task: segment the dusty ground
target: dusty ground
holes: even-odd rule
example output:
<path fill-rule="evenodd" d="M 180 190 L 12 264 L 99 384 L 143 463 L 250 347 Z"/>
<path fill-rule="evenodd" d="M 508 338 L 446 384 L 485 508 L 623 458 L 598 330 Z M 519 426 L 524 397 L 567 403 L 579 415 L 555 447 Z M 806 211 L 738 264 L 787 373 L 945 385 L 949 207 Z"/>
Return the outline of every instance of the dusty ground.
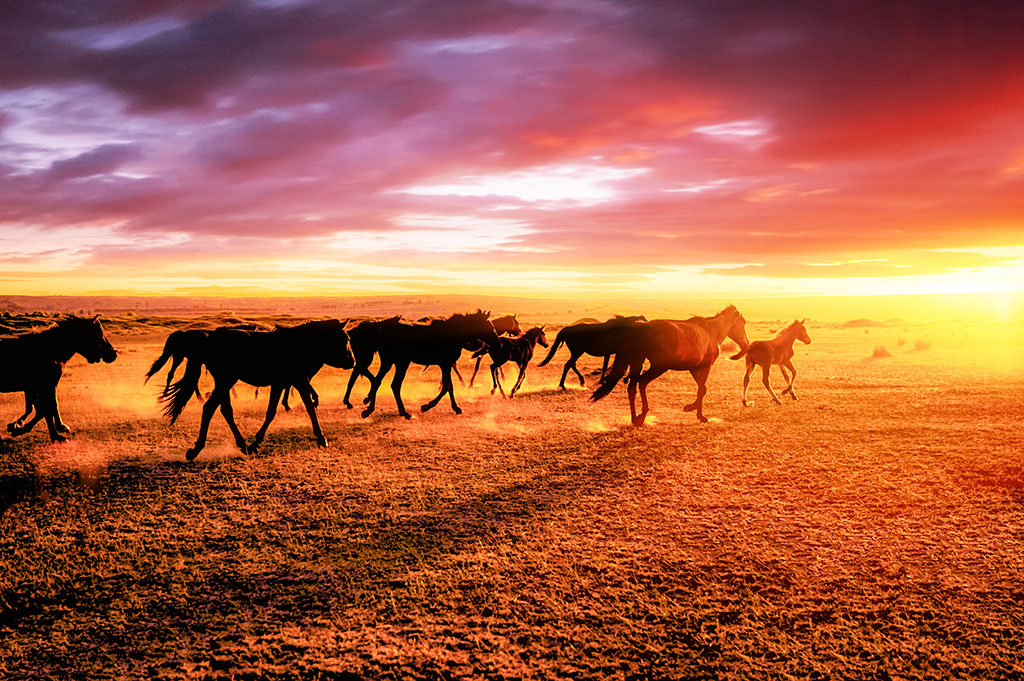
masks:
<path fill-rule="evenodd" d="M 114 340 L 123 355 L 113 366 L 73 361 L 60 389 L 64 418 L 77 434 L 66 444 L 50 445 L 44 428 L 0 448 L 0 677 L 5 678 L 693 678 L 1020 678 L 1024 673 L 1024 428 L 1024 335 L 1020 326 L 839 328 L 811 323 L 812 346 L 797 347 L 799 401 L 773 406 L 755 381 L 748 409 L 738 404 L 742 365 L 721 358 L 713 371 L 705 426 L 679 408 L 694 392 L 688 375 L 662 377 L 651 386 L 652 416 L 642 430 L 629 427 L 624 389 L 591 406 L 576 385 L 566 395 L 553 390 L 564 355 L 544 369 L 531 368 L 523 396 L 507 402 L 480 388 L 457 390 L 466 414 L 456 417 L 445 404 L 409 423 L 397 418 L 387 390 L 368 421 L 339 404 L 345 374 L 328 369 L 315 379 L 329 449 L 317 450 L 302 409 L 279 416 L 257 456 L 239 454 L 218 414 L 207 450 L 191 465 L 182 454 L 195 435 L 199 408 L 194 402 L 174 428 L 159 417 L 155 386 L 141 383 L 167 332 L 124 322 Z M 242 432 L 252 435 L 265 405 L 244 387 L 234 403 Z M 406 402 L 418 405 L 436 390 L 435 372 L 412 376 Z M 22 411 L 19 396 L 0 396 L 4 423 Z M 769 338 L 775 323 L 750 325 L 751 338 Z M 881 344 L 891 356 L 871 358 Z"/>

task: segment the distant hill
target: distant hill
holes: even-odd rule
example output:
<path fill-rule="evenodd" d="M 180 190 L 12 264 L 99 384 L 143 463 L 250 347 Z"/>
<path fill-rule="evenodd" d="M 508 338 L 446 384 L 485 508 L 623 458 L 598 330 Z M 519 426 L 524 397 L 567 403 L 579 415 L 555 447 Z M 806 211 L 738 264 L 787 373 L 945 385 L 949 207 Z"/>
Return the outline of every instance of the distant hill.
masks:
<path fill-rule="evenodd" d="M 884 323 L 874 320 L 861 318 L 849 321 L 841 325 L 844 327 L 853 328 L 885 327 Z"/>

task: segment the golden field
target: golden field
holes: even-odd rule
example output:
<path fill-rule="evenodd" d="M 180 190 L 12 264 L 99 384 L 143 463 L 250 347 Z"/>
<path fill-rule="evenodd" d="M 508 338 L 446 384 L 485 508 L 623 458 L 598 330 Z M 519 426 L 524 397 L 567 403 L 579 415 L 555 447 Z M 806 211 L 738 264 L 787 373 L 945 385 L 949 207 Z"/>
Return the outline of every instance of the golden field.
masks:
<path fill-rule="evenodd" d="M 193 401 L 173 428 L 161 416 L 157 398 L 165 374 L 143 386 L 142 376 L 179 320 L 121 315 L 104 322 L 121 357 L 111 366 L 72 360 L 57 393 L 73 440 L 51 445 L 44 427 L 0 446 L 0 678 L 430 679 L 685 678 L 1020 678 L 1024 673 L 1024 399 L 1024 328 L 1019 324 L 893 324 L 865 327 L 807 323 L 813 344 L 796 348 L 797 400 L 774 406 L 754 374 L 748 408 L 739 405 L 743 364 L 721 357 L 711 373 L 703 426 L 681 408 L 695 393 L 689 374 L 670 373 L 650 386 L 652 413 L 643 429 L 630 427 L 624 388 L 593 405 L 570 374 L 568 393 L 555 390 L 566 350 L 544 369 L 531 366 L 522 393 L 512 401 L 490 396 L 486 361 L 474 389 L 455 387 L 464 415 L 455 416 L 445 402 L 423 416 L 413 407 L 437 393 L 437 371 L 410 371 L 403 394 L 416 419 L 398 419 L 386 382 L 375 414 L 366 421 L 340 403 L 348 373 L 326 368 L 314 380 L 329 448 L 316 449 L 305 410 L 280 411 L 258 455 L 238 453 L 220 414 L 215 416 L 207 449 L 190 465 L 183 455 L 196 436 L 199 408 Z M 233 404 L 240 428 L 250 437 L 263 420 L 266 394 L 241 385 Z M 2 395 L 2 423 L 22 413 L 21 395 Z M 749 338 L 770 338 L 783 322 L 752 320 Z M 465 353 L 459 369 L 468 380 L 472 367 Z M 600 360 L 584 358 L 579 367 L 594 370 Z"/>

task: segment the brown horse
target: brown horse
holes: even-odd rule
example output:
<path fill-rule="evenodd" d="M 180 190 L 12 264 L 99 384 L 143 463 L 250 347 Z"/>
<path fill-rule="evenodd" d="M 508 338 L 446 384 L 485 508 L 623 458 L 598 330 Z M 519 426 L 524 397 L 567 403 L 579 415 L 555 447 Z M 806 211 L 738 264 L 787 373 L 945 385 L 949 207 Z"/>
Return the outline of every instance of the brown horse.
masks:
<path fill-rule="evenodd" d="M 188 357 L 185 373 L 163 396 L 165 413 L 174 423 L 194 393 L 204 364 L 214 380 L 214 388 L 203 407 L 200 429 L 195 445 L 186 452 L 186 459 L 190 461 L 196 458 L 205 445 L 210 422 L 218 407 L 235 438 L 236 444 L 243 453 L 253 453 L 259 447 L 274 416 L 282 394 L 288 386 L 294 386 L 304 402 L 318 446 L 324 447 L 327 443 L 317 419 L 310 378 L 324 364 L 339 368 L 351 368 L 353 363 L 343 322 L 339 320 L 311 321 L 294 327 L 278 327 L 271 331 L 247 331 L 222 327 L 212 331 L 204 344 L 194 356 Z M 234 420 L 229 390 L 239 381 L 258 386 L 271 386 L 271 393 L 265 420 L 251 444 L 246 443 Z"/>
<path fill-rule="evenodd" d="M 41 331 L 25 333 L 14 338 L 0 339 L 0 392 L 25 392 L 26 414 L 6 426 L 13 437 L 31 431 L 39 421 L 45 418 L 51 440 L 57 442 L 65 441 L 70 431 L 60 418 L 56 394 L 56 387 L 63 373 L 64 366 L 76 353 L 81 355 L 90 363 L 115 361 L 117 353 L 105 336 L 97 315 L 92 318 L 70 316 Z M 34 409 L 35 416 L 27 420 Z"/>
<path fill-rule="evenodd" d="M 644 316 L 617 316 L 604 322 L 596 323 L 579 323 L 564 327 L 558 333 L 548 355 L 536 366 L 543 367 L 551 361 L 560 346 L 564 343 L 570 352 L 570 357 L 564 366 L 558 388 L 565 391 L 565 380 L 569 370 L 573 370 L 579 379 L 581 387 L 585 387 L 585 379 L 576 366 L 577 360 L 584 354 L 604 358 L 600 377 L 603 379 L 607 371 L 610 356 L 616 354 L 623 337 L 623 329 L 634 324 L 646 321 Z"/>
<path fill-rule="evenodd" d="M 401 395 L 401 387 L 410 364 L 437 365 L 442 369 L 441 389 L 437 397 L 420 406 L 423 413 L 436 406 L 444 395 L 448 393 L 453 411 L 457 414 L 463 413 L 456 402 L 451 377 L 452 369 L 465 347 L 496 343 L 498 338 L 489 320 L 489 312 L 479 310 L 475 313 L 451 315 L 448 319 L 434 320 L 428 324 L 398 324 L 388 329 L 379 340 L 378 351 L 381 365 L 378 373 L 372 381 L 370 392 L 363 402 L 368 406 L 361 412 L 364 419 L 374 412 L 377 392 L 386 374 L 394 367 L 395 371 L 391 384 L 399 414 L 407 419 L 412 417 L 405 408 Z"/>
<path fill-rule="evenodd" d="M 501 366 L 509 361 L 515 362 L 519 368 L 519 373 L 515 385 L 508 396 L 510 399 L 518 391 L 525 377 L 527 365 L 532 358 L 536 344 L 548 347 L 544 331 L 544 326 L 532 328 L 518 338 L 500 338 L 497 344 L 484 347 L 474 353 L 473 357 L 477 359 L 476 367 L 470 381 L 471 388 L 481 361 L 484 355 L 489 355 L 492 361 L 490 369 L 493 384 L 491 395 L 497 388 L 504 398 L 505 393 L 499 379 L 498 373 Z"/>
<path fill-rule="evenodd" d="M 695 317 L 685 320 L 657 320 L 625 327 L 626 335 L 611 369 L 594 392 L 590 401 L 596 401 L 608 395 L 629 368 L 628 392 L 633 426 L 643 425 L 649 410 L 646 387 L 653 380 L 670 370 L 689 371 L 698 385 L 697 399 L 684 407 L 684 411 L 695 411 L 699 422 L 707 422 L 702 410 L 708 376 L 712 366 L 719 356 L 719 346 L 727 336 L 745 349 L 749 344 L 745 331 L 745 320 L 735 306 L 731 305 L 712 317 Z M 641 393 L 642 409 L 638 415 L 635 405 L 637 385 Z M 641 374 L 644 360 L 651 362 L 649 369 Z"/>
<path fill-rule="evenodd" d="M 811 341 L 804 325 L 805 320 L 796 320 L 771 340 L 763 340 L 753 341 L 747 348 L 729 358 L 735 360 L 746 357 L 746 370 L 743 381 L 743 390 L 742 405 L 747 406 L 746 396 L 751 374 L 756 365 L 762 368 L 762 381 L 774 402 L 781 405 L 781 401 L 772 388 L 769 377 L 771 365 L 778 365 L 788 383 L 782 394 L 789 394 L 793 400 L 797 399 L 793 387 L 797 372 L 791 361 L 794 354 L 793 346 L 795 339 L 809 345 Z M 791 374 L 787 376 L 787 368 Z"/>

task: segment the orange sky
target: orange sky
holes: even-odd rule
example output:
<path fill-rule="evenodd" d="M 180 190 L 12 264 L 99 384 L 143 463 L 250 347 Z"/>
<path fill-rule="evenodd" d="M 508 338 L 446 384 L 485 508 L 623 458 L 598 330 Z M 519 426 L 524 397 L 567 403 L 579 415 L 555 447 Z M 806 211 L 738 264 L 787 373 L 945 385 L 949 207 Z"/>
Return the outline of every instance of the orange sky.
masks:
<path fill-rule="evenodd" d="M 0 292 L 12 294 L 194 294 L 337 295 L 448 292 L 590 298 L 735 298 L 763 296 L 1011 292 L 1024 290 L 1024 46 L 1019 36 L 1024 10 L 1018 2 L 861 4 L 702 2 L 633 3 L 604 0 L 395 2 L 190 1 L 106 4 L 101 11 L 74 3 L 6 3 L 0 16 Z"/>

